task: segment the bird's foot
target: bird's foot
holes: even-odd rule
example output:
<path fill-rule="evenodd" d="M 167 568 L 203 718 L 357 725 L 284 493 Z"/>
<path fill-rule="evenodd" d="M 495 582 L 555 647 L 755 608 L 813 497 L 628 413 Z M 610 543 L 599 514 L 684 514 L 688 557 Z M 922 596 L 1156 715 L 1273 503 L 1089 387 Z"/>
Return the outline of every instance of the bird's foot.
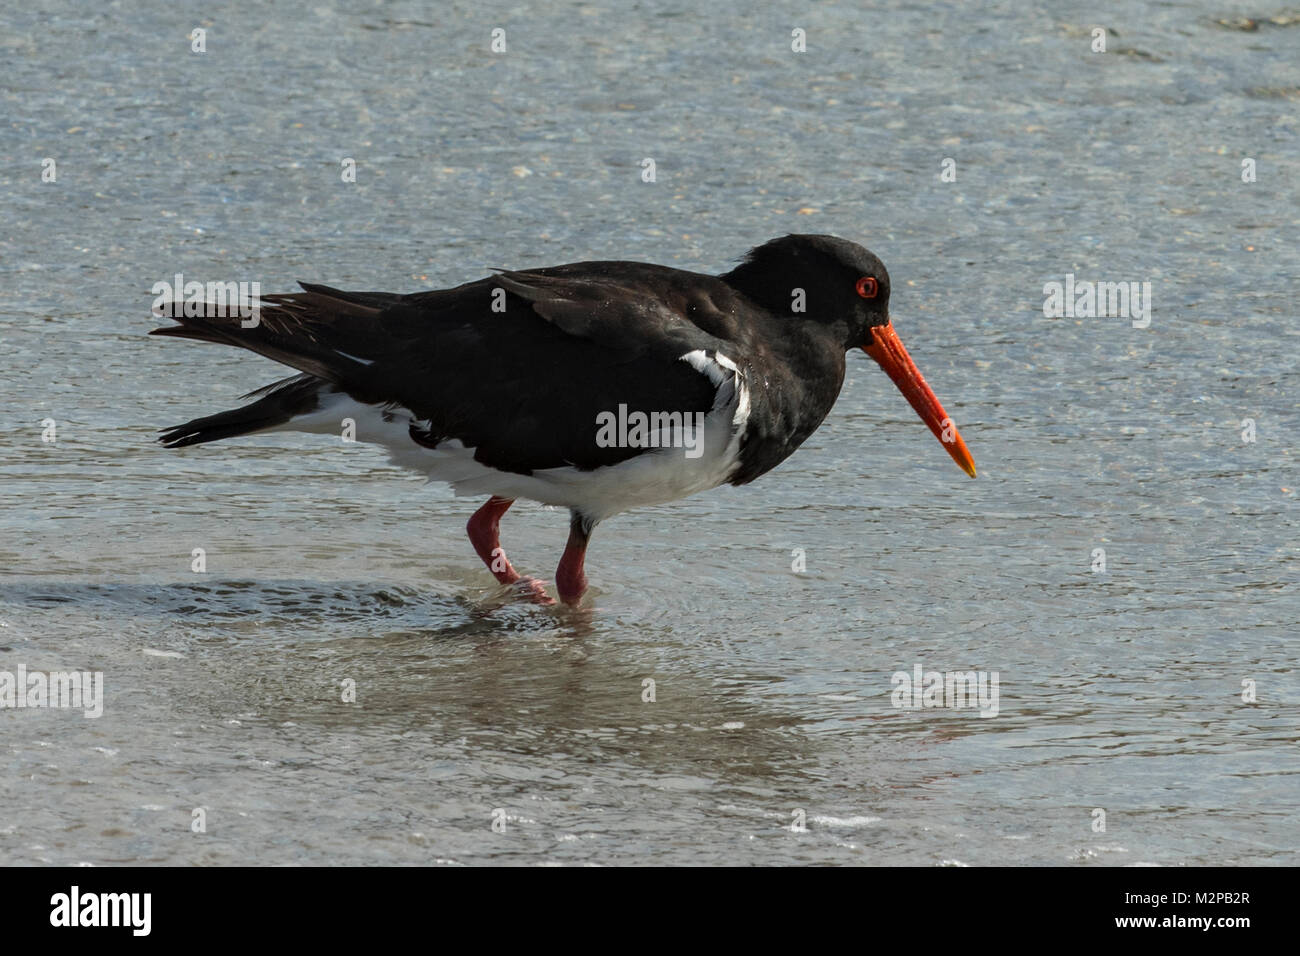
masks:
<path fill-rule="evenodd" d="M 546 591 L 544 582 L 539 579 L 530 577 L 520 577 L 510 585 L 512 590 L 521 597 L 539 605 L 552 606 L 557 603 Z"/>

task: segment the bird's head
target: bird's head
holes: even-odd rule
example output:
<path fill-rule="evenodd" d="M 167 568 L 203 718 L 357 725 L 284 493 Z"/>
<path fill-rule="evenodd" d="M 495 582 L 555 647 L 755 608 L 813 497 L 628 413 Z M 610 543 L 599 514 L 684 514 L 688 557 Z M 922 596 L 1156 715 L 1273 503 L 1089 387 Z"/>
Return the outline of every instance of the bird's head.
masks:
<path fill-rule="evenodd" d="M 976 474 L 974 461 L 956 428 L 905 349 L 893 327 L 889 309 L 890 279 L 884 264 L 872 252 L 855 243 L 828 235 L 789 235 L 768 242 L 750 251 L 739 266 L 721 278 L 777 315 L 788 314 L 794 319 L 814 324 L 843 344 L 846 349 L 863 348 L 884 370 L 955 461 L 972 479 Z"/>

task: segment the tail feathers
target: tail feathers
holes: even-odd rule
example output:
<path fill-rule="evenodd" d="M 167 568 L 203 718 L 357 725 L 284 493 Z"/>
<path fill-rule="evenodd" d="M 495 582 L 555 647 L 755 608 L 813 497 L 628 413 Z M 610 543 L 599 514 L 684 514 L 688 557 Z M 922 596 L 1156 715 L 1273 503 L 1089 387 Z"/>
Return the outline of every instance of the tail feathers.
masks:
<path fill-rule="evenodd" d="M 208 302 L 194 314 L 186 314 L 189 303 L 167 302 L 158 314 L 179 324 L 153 329 L 151 334 L 241 347 L 303 372 L 244 396 L 259 399 L 247 406 L 194 420 L 164 431 L 158 441 L 169 447 L 183 447 L 273 428 L 319 408 L 322 394 L 343 391 L 363 401 L 381 401 L 388 395 L 388 384 L 381 360 L 400 347 L 386 322 L 422 324 L 422 312 L 402 309 L 403 295 L 373 292 L 347 292 L 309 283 L 300 283 L 303 292 L 260 296 L 254 312 L 246 317 L 233 305 Z"/>
<path fill-rule="evenodd" d="M 179 324 L 153 329 L 150 334 L 235 346 L 247 349 L 308 374 L 349 388 L 374 389 L 382 379 L 369 368 L 382 350 L 381 313 L 402 302 L 399 294 L 346 292 L 310 283 L 301 283 L 303 292 L 260 296 L 249 323 L 236 307 L 206 301 L 196 314 L 188 314 L 179 302 L 165 303 L 158 315 L 171 318 Z"/>
<path fill-rule="evenodd" d="M 305 373 L 312 377 L 338 382 L 341 378 L 336 363 L 315 344 L 310 342 L 286 348 L 273 338 L 238 334 L 232 330 L 239 327 L 221 323 L 220 318 L 185 317 L 177 319 L 187 324 L 154 329 L 148 334 L 182 338 L 212 343 L 242 347 Z M 354 362 L 359 369 L 364 367 Z"/>
<path fill-rule="evenodd" d="M 248 394 L 245 398 L 261 396 L 258 401 L 243 407 L 195 419 L 163 431 L 157 440 L 168 448 L 179 448 L 257 432 L 285 424 L 295 417 L 312 411 L 319 407 L 321 391 L 329 384 L 316 377 L 304 374 L 291 377 L 271 384 Z"/>

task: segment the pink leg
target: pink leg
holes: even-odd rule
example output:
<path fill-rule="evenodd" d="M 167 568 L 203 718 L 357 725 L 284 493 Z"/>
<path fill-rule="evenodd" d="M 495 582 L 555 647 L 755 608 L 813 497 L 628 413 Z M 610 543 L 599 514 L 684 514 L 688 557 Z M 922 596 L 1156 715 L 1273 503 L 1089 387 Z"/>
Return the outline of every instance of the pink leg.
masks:
<path fill-rule="evenodd" d="M 501 517 L 513 504 L 515 500 L 492 496 L 470 519 L 467 525 L 467 533 L 477 553 L 501 584 L 511 584 L 521 578 L 506 557 L 499 540 L 499 522 Z"/>
<path fill-rule="evenodd" d="M 471 517 L 467 525 L 467 533 L 477 553 L 500 583 L 507 585 L 522 582 L 521 589 L 533 598 L 537 603 L 550 604 L 555 603 L 546 593 L 540 581 L 522 578 L 510 563 L 500 545 L 499 536 L 499 520 L 516 500 L 493 496 Z"/>
<path fill-rule="evenodd" d="M 556 573 L 556 585 L 561 599 L 565 604 L 576 605 L 580 601 L 588 586 L 584 566 L 585 556 L 593 524 L 588 524 L 579 516 L 575 514 L 571 520 L 571 530 L 566 547 Z"/>

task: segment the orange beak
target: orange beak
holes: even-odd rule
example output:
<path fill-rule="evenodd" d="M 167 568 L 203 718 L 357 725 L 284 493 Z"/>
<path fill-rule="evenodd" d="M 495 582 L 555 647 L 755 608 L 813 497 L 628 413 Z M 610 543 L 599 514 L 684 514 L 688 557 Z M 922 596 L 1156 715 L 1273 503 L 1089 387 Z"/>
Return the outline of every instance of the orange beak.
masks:
<path fill-rule="evenodd" d="M 893 328 L 892 322 L 887 324 L 870 328 L 873 343 L 863 348 L 881 366 L 921 418 L 940 441 L 957 464 L 972 478 L 976 477 L 975 464 L 955 425 L 949 417 L 915 365 Z"/>

